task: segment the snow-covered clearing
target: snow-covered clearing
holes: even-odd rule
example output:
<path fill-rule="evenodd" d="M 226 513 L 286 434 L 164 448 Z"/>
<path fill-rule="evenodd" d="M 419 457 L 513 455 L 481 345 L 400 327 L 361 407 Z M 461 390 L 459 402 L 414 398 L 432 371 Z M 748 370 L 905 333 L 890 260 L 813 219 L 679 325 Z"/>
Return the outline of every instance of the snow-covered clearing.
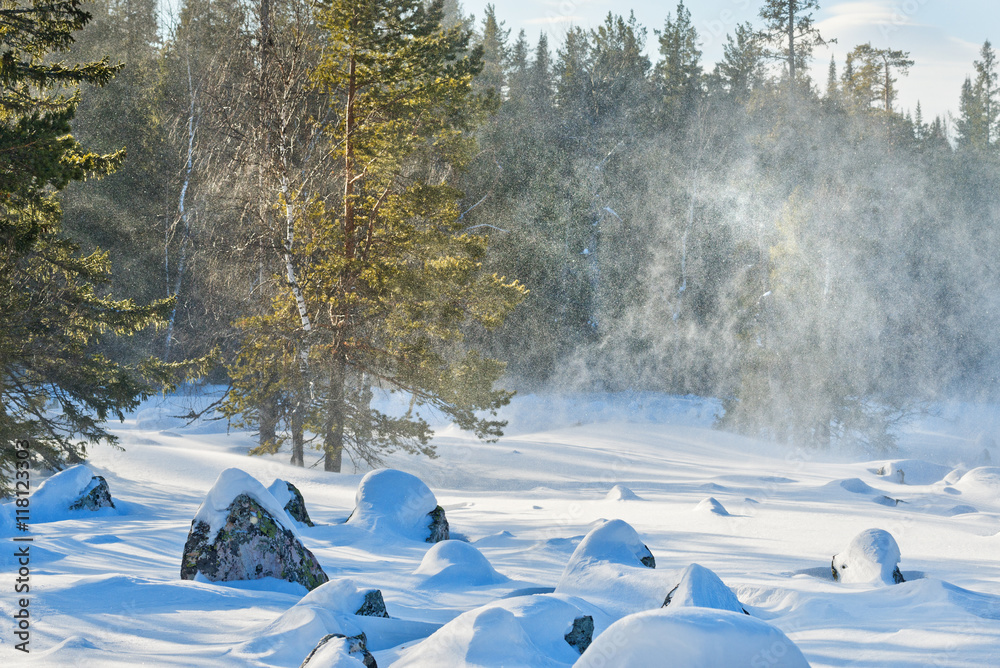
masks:
<path fill-rule="evenodd" d="M 761 648 L 748 665 L 801 665 L 775 638 L 788 637 L 812 666 L 1000 666 L 1000 468 L 1000 453 L 990 438 L 1000 424 L 1000 409 L 959 405 L 908 430 L 892 459 L 795 449 L 712 430 L 715 402 L 651 395 L 550 397 L 522 396 L 510 407 L 508 435 L 495 444 L 481 444 L 448 425 L 438 430 L 438 459 L 392 456 L 389 465 L 423 479 L 447 514 L 454 537 L 467 540 L 484 558 L 462 545 L 432 545 L 360 520 L 347 523 L 364 470 L 340 475 L 288 466 L 287 457 L 247 458 L 251 435 L 227 432 L 222 421 L 187 426 L 176 417 L 204 398 L 174 397 L 150 402 L 116 430 L 126 451 L 94 446 L 87 466 L 108 481 L 116 510 L 56 512 L 40 503 L 31 525 L 30 655 L 15 651 L 12 618 L 16 611 L 13 530 L 3 526 L 0 664 L 51 666 L 298 666 L 326 633 L 364 631 L 378 666 L 571 665 L 580 654 L 559 639 L 578 615 L 594 619 L 594 646 L 610 658 L 591 657 L 580 665 L 616 665 L 668 655 L 671 644 L 689 667 L 707 646 L 731 666 L 743 659 L 718 648 Z M 276 580 L 224 584 L 179 579 L 182 549 L 193 519 L 222 470 L 240 467 L 266 488 L 279 478 L 300 488 L 315 527 L 293 527 L 334 582 L 306 598 L 304 587 Z M 858 534 L 874 527 L 891 533 L 901 553 L 902 584 L 835 582 L 830 572 L 832 555 L 844 553 Z M 678 606 L 654 613 L 692 562 L 711 570 L 731 589 L 750 616 Z M 381 590 L 390 619 L 350 616 L 353 600 L 372 587 Z M 588 532 L 615 518 L 632 525 L 641 542 L 616 525 L 603 533 L 625 537 L 574 552 Z M 655 557 L 655 570 L 639 564 L 643 543 Z M 649 640 L 649 635 L 680 634 L 678 640 Z"/>

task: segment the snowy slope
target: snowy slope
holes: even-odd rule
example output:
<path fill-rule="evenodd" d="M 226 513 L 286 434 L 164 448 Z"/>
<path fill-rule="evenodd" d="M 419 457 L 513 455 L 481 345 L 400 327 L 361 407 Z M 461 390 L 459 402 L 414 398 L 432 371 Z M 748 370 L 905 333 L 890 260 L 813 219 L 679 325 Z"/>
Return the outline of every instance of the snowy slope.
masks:
<path fill-rule="evenodd" d="M 340 475 L 290 467 L 286 456 L 248 458 L 249 434 L 227 432 L 222 421 L 188 426 L 178 416 L 208 401 L 200 396 L 151 401 L 122 425 L 114 425 L 126 452 L 95 446 L 87 467 L 108 481 L 118 514 L 50 513 L 31 526 L 31 655 L 13 651 L 12 623 L 0 635 L 0 665 L 65 666 L 298 666 L 325 632 L 363 630 L 380 667 L 428 656 L 439 662 L 449 648 L 477 647 L 478 656 L 502 664 L 506 633 L 532 641 L 516 650 L 529 657 L 538 649 L 556 665 L 567 665 L 565 652 L 547 651 L 555 626 L 538 642 L 516 621 L 526 602 L 495 607 L 511 594 L 552 592 L 583 537 L 605 520 L 620 519 L 631 525 L 656 559 L 656 568 L 629 570 L 629 578 L 648 576 L 650 601 L 661 600 L 693 562 L 715 571 L 753 617 L 778 629 L 796 644 L 812 666 L 1000 666 L 1000 468 L 1000 453 L 992 443 L 1000 412 L 989 406 L 946 406 L 943 418 L 927 419 L 902 437 L 900 452 L 890 458 L 791 449 L 710 429 L 719 405 L 710 401 L 654 395 L 519 397 L 510 408 L 510 433 L 497 444 L 481 444 L 447 424 L 437 433 L 438 459 L 394 456 L 388 464 L 422 479 L 442 506 L 455 533 L 468 539 L 488 564 L 468 551 L 439 549 L 421 568 L 431 544 L 347 523 L 364 469 Z M 352 591 L 379 588 L 392 619 L 355 617 L 306 599 L 303 587 L 279 581 L 219 584 L 179 580 L 181 551 L 191 523 L 221 471 L 235 466 L 266 486 L 278 477 L 299 487 L 316 526 L 296 529 L 332 580 L 350 581 Z M 832 580 L 829 564 L 861 531 L 872 528 L 886 529 L 899 546 L 904 584 L 846 584 Z M 0 529 L 2 591 L 9 592 L 16 568 L 9 529 Z M 419 647 L 447 623 L 490 603 L 494 606 L 464 618 L 435 637 L 453 640 Z M 0 616 L 9 621 L 16 610 L 13 593 L 0 594 Z M 448 561 L 461 576 L 430 577 L 428 567 Z M 596 635 L 626 611 L 602 609 Z M 706 498 L 716 498 L 729 515 L 697 510 Z M 488 565 L 502 577 L 470 577 L 461 560 L 485 573 Z M 467 635 L 494 617 L 498 635 Z M 530 610 L 558 609 L 542 600 Z"/>

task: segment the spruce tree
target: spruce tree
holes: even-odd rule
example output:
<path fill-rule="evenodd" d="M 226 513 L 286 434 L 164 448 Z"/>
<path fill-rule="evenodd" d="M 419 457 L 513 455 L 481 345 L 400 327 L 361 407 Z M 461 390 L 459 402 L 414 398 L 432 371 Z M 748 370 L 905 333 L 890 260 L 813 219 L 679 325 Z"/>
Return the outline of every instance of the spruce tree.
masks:
<path fill-rule="evenodd" d="M 330 178 L 340 186 L 332 192 L 313 194 L 307 207 L 298 208 L 294 222 L 297 244 L 288 251 L 294 258 L 301 301 L 289 285 L 275 298 L 272 313 L 246 323 L 280 349 L 284 340 L 308 356 L 311 404 L 305 427 L 320 438 L 326 471 L 340 471 L 345 449 L 352 458 L 376 465 L 384 452 L 399 448 L 433 455 L 428 423 L 419 417 L 420 406 L 431 406 L 482 438 L 497 438 L 503 423 L 476 415 L 479 410 L 494 413 L 509 400 L 510 394 L 494 388 L 504 365 L 462 345 L 462 328 L 467 325 L 496 326 L 523 295 L 519 283 L 481 271 L 488 238 L 467 232 L 456 205 L 461 195 L 451 184 L 450 173 L 471 155 L 468 132 L 479 115 L 470 82 L 482 65 L 482 49 L 468 51 L 470 34 L 460 27 L 442 28 L 442 3 L 424 4 L 415 0 L 395 0 L 364 3 L 336 0 L 323 6 L 316 17 L 326 45 L 313 79 L 336 115 L 324 125 L 335 162 Z M 411 397 L 413 412 L 392 417 L 371 406 L 374 388 L 400 391 Z M 276 372 L 297 367 L 284 352 L 285 361 L 270 365 Z M 256 353 L 241 355 L 242 366 L 256 365 Z M 299 308 L 308 314 L 312 327 L 304 332 Z M 263 337 L 249 337 L 250 345 Z"/>
<path fill-rule="evenodd" d="M 7 491 L 7 474 L 14 459 L 13 440 L 31 440 L 33 455 L 48 467 L 82 459 L 88 443 L 116 440 L 101 423 L 110 416 L 120 417 L 153 391 L 152 381 L 165 380 L 169 369 L 150 360 L 136 368 L 120 365 L 92 351 L 102 333 L 131 334 L 161 320 L 171 305 L 168 300 L 141 307 L 129 300 L 114 300 L 105 293 L 111 269 L 105 252 L 80 255 L 76 244 L 61 233 L 61 212 L 56 193 L 74 181 L 112 172 L 124 158 L 123 151 L 103 155 L 87 152 L 69 133 L 79 94 L 69 92 L 82 83 L 106 84 L 118 68 L 103 61 L 78 64 L 60 62 L 57 55 L 67 49 L 90 17 L 76 0 L 55 3 L 30 2 L 4 2 L 0 9 L 0 41 L 5 55 L 0 62 L 0 294 L 0 440 L 0 493 Z"/>

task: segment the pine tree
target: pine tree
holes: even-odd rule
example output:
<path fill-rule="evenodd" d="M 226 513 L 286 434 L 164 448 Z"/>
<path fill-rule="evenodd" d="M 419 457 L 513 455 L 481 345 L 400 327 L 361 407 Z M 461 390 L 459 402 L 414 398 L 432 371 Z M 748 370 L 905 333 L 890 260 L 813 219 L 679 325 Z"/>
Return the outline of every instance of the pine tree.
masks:
<path fill-rule="evenodd" d="M 662 33 L 658 30 L 660 61 L 655 65 L 654 73 L 662 105 L 661 114 L 668 123 L 677 124 L 679 120 L 691 114 L 702 91 L 702 70 L 700 62 L 701 52 L 698 46 L 698 34 L 691 21 L 690 11 L 684 6 L 683 2 L 679 2 L 676 9 L 676 20 L 668 14 Z"/>
<path fill-rule="evenodd" d="M 106 253 L 98 251 L 81 257 L 76 244 L 60 232 L 61 211 L 55 194 L 72 182 L 113 171 L 123 159 L 123 151 L 103 155 L 87 152 L 69 133 L 79 95 L 66 93 L 82 83 L 106 84 L 117 69 L 105 60 L 74 65 L 56 61 L 53 55 L 70 47 L 74 35 L 90 18 L 76 0 L 61 3 L 5 3 L 0 9 L 0 42 L 5 53 L 0 66 L 0 313 L 4 325 L 0 332 L 0 492 L 7 492 L 8 472 L 14 459 L 13 440 L 31 440 L 33 456 L 49 467 L 81 459 L 88 443 L 116 441 L 101 423 L 110 416 L 120 417 L 153 391 L 152 380 L 165 380 L 169 369 L 150 360 L 137 368 L 120 365 L 92 351 L 103 333 L 131 334 L 163 319 L 171 305 L 168 300 L 141 307 L 129 300 L 115 300 L 103 293 L 111 272 Z"/>
<path fill-rule="evenodd" d="M 714 73 L 728 91 L 737 101 L 744 102 L 748 99 L 752 91 L 760 85 L 764 78 L 764 63 L 765 49 L 760 35 L 753 30 L 749 22 L 737 26 L 734 34 L 727 35 L 727 41 L 723 48 L 723 60 L 717 64 Z"/>
<path fill-rule="evenodd" d="M 980 151 L 1000 144 L 1000 87 L 998 87 L 998 72 L 995 52 L 990 42 L 986 40 L 980 52 L 981 59 L 974 62 L 976 73 L 975 79 L 967 78 L 963 84 L 959 106 L 959 116 L 955 122 L 958 145 Z"/>
<path fill-rule="evenodd" d="M 789 90 L 794 91 L 799 89 L 802 84 L 801 77 L 807 77 L 806 68 L 814 46 L 825 43 L 820 35 L 819 30 L 813 26 L 812 13 L 819 8 L 818 0 L 766 0 L 758 15 L 766 21 L 764 30 L 759 34 L 775 48 L 768 54 L 773 58 L 784 61 Z"/>
<path fill-rule="evenodd" d="M 470 34 L 458 27 L 441 29 L 441 2 L 426 6 L 416 0 L 379 1 L 366 4 L 337 0 L 323 6 L 317 17 L 327 46 L 313 79 L 338 116 L 325 124 L 337 162 L 331 177 L 341 185 L 336 191 L 314 195 L 307 208 L 299 208 L 294 223 L 298 243 L 292 250 L 302 292 L 301 303 L 288 287 L 276 297 L 272 314 L 252 319 L 255 332 L 269 333 L 273 341 L 300 339 L 294 346 L 307 354 L 313 397 L 306 427 L 321 438 L 325 471 L 340 471 L 344 452 L 374 464 L 383 452 L 399 448 L 432 455 L 429 426 L 414 412 L 395 418 L 372 408 L 372 386 L 401 391 L 411 396 L 414 408 L 430 405 L 482 438 L 497 438 L 503 423 L 476 416 L 477 410 L 495 412 L 511 395 L 493 388 L 504 366 L 461 345 L 462 327 L 473 321 L 487 328 L 498 325 L 523 294 L 518 283 L 480 271 L 488 239 L 465 231 L 456 205 L 460 194 L 450 183 L 449 173 L 468 158 L 471 148 L 467 133 L 479 113 L 471 89 L 472 77 L 481 69 L 482 49 L 467 52 Z M 300 326 L 300 305 L 314 324 L 308 332 Z M 277 371 L 296 366 L 290 362 L 271 366 Z M 240 358 L 253 365 L 255 352 Z"/>
<path fill-rule="evenodd" d="M 909 58 L 908 52 L 889 49 L 876 49 L 869 43 L 856 46 L 848 56 L 848 61 L 851 65 L 849 78 L 844 81 L 845 88 L 852 94 L 856 102 L 864 107 L 871 105 L 880 106 L 886 113 L 890 113 L 897 94 L 895 86 L 897 81 L 896 74 L 906 74 L 914 61 Z"/>

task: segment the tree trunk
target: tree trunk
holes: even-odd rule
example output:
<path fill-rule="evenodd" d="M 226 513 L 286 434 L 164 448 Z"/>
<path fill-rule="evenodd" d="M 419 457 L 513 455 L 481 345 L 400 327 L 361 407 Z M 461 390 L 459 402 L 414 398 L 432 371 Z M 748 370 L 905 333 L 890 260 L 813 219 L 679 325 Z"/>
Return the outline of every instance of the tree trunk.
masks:
<path fill-rule="evenodd" d="M 342 353 L 336 353 L 333 360 L 328 391 L 327 419 L 324 431 L 324 449 L 325 455 L 324 470 L 330 472 L 341 472 L 346 412 L 345 392 L 346 380 L 346 359 Z"/>
<path fill-rule="evenodd" d="M 788 56 L 789 80 L 790 90 L 795 91 L 796 85 L 795 48 L 795 0 L 788 0 L 788 22 L 787 26 L 789 55 Z"/>
<path fill-rule="evenodd" d="M 259 447 L 263 450 L 269 451 L 276 442 L 276 431 L 278 414 L 276 397 L 269 395 L 262 400 L 258 410 L 259 419 L 258 440 Z"/>
<path fill-rule="evenodd" d="M 290 426 L 292 438 L 292 453 L 290 463 L 295 466 L 304 467 L 304 412 L 301 400 L 296 397 L 296 402 L 292 409 L 290 417 Z"/>

